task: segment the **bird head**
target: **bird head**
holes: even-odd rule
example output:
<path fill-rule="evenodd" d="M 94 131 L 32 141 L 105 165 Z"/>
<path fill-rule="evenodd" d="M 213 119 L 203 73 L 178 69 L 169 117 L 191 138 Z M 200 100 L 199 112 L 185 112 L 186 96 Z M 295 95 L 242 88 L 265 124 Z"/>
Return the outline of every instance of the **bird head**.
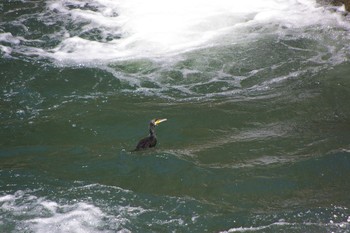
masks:
<path fill-rule="evenodd" d="M 151 120 L 150 124 L 156 126 L 162 122 L 167 121 L 167 119 L 163 118 L 165 119 L 155 119 Z"/>

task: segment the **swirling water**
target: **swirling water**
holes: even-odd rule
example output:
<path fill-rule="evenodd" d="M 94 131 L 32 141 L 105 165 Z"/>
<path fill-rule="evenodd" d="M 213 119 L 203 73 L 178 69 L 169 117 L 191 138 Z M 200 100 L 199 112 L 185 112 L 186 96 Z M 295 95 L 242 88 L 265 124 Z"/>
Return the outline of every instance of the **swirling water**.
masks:
<path fill-rule="evenodd" d="M 253 0 L 248 2 L 223 0 L 210 1 L 104 0 L 64 0 L 24 1 L 6 1 L 0 4 L 0 118 L 0 232 L 350 232 L 350 226 L 350 168 L 350 62 L 350 20 L 341 7 L 324 7 L 310 0 Z M 157 127 L 159 142 L 156 149 L 138 153 L 129 152 L 147 132 L 148 121 L 156 117 L 165 117 L 169 120 Z"/>

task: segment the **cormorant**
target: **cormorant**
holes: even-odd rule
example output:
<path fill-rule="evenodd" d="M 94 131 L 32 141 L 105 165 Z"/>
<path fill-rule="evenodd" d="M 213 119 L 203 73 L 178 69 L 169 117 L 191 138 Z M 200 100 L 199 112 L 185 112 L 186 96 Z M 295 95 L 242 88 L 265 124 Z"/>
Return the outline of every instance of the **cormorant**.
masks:
<path fill-rule="evenodd" d="M 140 140 L 136 147 L 135 151 L 141 150 L 149 148 L 154 147 L 156 146 L 157 140 L 155 132 L 155 126 L 156 126 L 160 123 L 165 121 L 168 119 L 154 119 L 150 121 L 149 126 L 149 136 L 145 138 Z"/>

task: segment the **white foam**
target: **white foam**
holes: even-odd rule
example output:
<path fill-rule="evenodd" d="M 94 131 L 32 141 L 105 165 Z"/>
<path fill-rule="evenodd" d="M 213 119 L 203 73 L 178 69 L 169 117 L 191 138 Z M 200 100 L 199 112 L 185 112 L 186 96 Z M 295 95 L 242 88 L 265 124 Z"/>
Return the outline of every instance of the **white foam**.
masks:
<path fill-rule="evenodd" d="M 314 223 L 310 222 L 298 223 L 293 223 L 285 222 L 282 218 L 282 221 L 272 223 L 268 225 L 260 226 L 252 227 L 254 226 L 248 227 L 240 227 L 232 228 L 227 231 L 222 231 L 219 233 L 223 233 L 242 232 L 252 232 L 261 231 L 267 229 L 272 230 L 277 226 L 290 226 L 294 227 L 301 226 L 312 226 L 317 227 L 320 229 L 325 229 L 328 227 L 335 227 L 343 229 L 349 228 L 349 224 L 345 222 L 335 223 L 331 220 L 329 224 L 325 223 Z"/>
<path fill-rule="evenodd" d="M 60 213 L 56 211 L 57 205 L 56 203 L 50 204 L 48 207 L 44 202 L 44 206 L 52 210 L 55 210 L 54 215 L 50 217 L 39 218 L 35 218 L 27 221 L 27 223 L 34 232 L 42 233 L 51 232 L 95 232 L 96 230 L 101 224 L 102 219 L 105 215 L 99 208 L 94 206 L 90 204 L 82 203 L 78 203 L 74 205 L 68 206 L 61 206 L 62 209 L 69 209 L 68 211 L 64 211 L 64 213 Z"/>
<path fill-rule="evenodd" d="M 11 44 L 18 44 L 20 43 L 20 39 L 16 37 L 13 36 L 12 33 L 0 33 L 0 42 L 7 42 Z"/>
<path fill-rule="evenodd" d="M 76 203 L 62 204 L 45 198 L 32 195 L 32 191 L 24 191 L 20 190 L 12 194 L 8 194 L 0 197 L 0 211 L 5 215 L 12 216 L 12 217 L 8 217 L 7 221 L 16 221 L 15 227 L 19 232 L 26 231 L 41 233 L 48 232 L 56 233 L 63 232 L 110 232 L 109 230 L 102 230 L 107 223 L 109 227 L 121 229 L 124 232 L 130 232 L 126 229 L 122 229 L 122 225 L 129 221 L 128 218 L 131 216 L 136 216 L 146 211 L 140 207 L 122 206 L 115 206 L 119 213 L 117 216 L 110 216 L 101 208 L 93 204 L 75 200 L 72 200 Z M 17 217 L 27 220 L 16 222 Z M 15 219 L 11 218 L 15 215 Z"/>
<path fill-rule="evenodd" d="M 232 228 L 227 231 L 221 231 L 221 233 L 225 233 L 240 232 L 252 232 L 259 231 L 270 228 L 274 226 L 284 226 L 297 225 L 293 223 L 281 222 L 276 222 L 269 225 L 263 226 L 252 227 L 254 226 L 248 227 L 242 227 Z"/>
<path fill-rule="evenodd" d="M 12 195 L 7 195 L 0 197 L 0 202 L 8 202 L 13 200 L 14 198 L 14 196 Z"/>
<path fill-rule="evenodd" d="M 200 48 L 235 43 L 244 43 L 263 35 L 261 28 L 268 28 L 272 25 L 280 25 L 273 28 L 275 34 L 288 34 L 288 30 L 312 26 L 324 25 L 338 26 L 350 28 L 348 23 L 341 18 L 340 14 L 330 13 L 317 6 L 314 0 L 253 0 L 249 1 L 231 0 L 209 0 L 205 1 L 195 0 L 179 0 L 175 1 L 151 0 L 147 1 L 139 0 L 49 0 L 47 4 L 47 11 L 37 16 L 41 21 L 49 26 L 56 23 L 55 19 L 62 24 L 61 29 L 48 36 L 52 38 L 59 38 L 60 43 L 52 48 L 40 48 L 40 40 L 37 46 L 20 48 L 19 51 L 27 55 L 36 55 L 46 57 L 50 57 L 67 64 L 73 62 L 81 64 L 128 59 L 166 57 Z M 25 38 L 13 36 L 10 32 L 0 33 L 0 40 L 18 46 L 22 41 L 27 42 Z M 100 41 L 81 35 L 91 30 L 98 30 L 101 37 L 112 37 Z M 11 53 L 11 49 L 5 44 L 0 49 L 6 53 Z M 44 18 L 55 11 L 54 18 Z M 70 24 L 74 24 L 74 30 L 66 27 Z"/>
<path fill-rule="evenodd" d="M 104 42 L 95 41 L 75 36 L 64 38 L 58 46 L 46 54 L 60 61 L 70 60 L 85 62 L 98 60 L 125 59 L 166 56 L 195 49 L 225 43 L 231 43 L 236 40 L 246 41 L 252 34 L 257 37 L 258 33 L 250 32 L 246 34 L 240 30 L 258 25 L 263 27 L 272 23 L 283 25 L 286 28 L 297 28 L 320 24 L 326 21 L 337 21 L 336 16 L 324 12 L 311 0 L 287 0 L 283 1 L 275 0 L 254 0 L 250 1 L 216 0 L 205 1 L 195 0 L 188 1 L 184 0 L 171 1 L 153 0 L 146 1 L 140 0 L 96 0 L 91 2 L 97 6 L 97 11 L 75 8 L 71 9 L 66 6 L 69 2 L 80 7 L 89 2 L 64 1 L 52 0 L 48 5 L 49 10 L 55 10 L 76 22 L 89 22 L 81 30 L 97 28 L 105 33 L 120 34 L 122 38 Z"/>
<path fill-rule="evenodd" d="M 267 92 L 287 80 L 296 79 L 310 72 L 318 72 L 329 65 L 341 64 L 349 59 L 350 25 L 341 14 L 327 11 L 317 6 L 315 0 L 253 0 L 249 1 L 233 0 L 174 0 L 170 1 L 156 0 L 48 0 L 46 11 L 25 16 L 25 18 L 35 17 L 48 26 L 55 25 L 55 31 L 37 40 L 29 40 L 27 36 L 15 36 L 7 32 L 0 34 L 0 51 L 5 58 L 19 54 L 37 58 L 51 58 L 60 66 L 84 66 L 98 68 L 110 73 L 118 79 L 128 84 L 121 92 L 154 96 L 161 96 L 165 98 L 188 101 L 227 96 L 236 96 L 254 92 Z M 279 47 L 273 50 L 274 43 L 285 46 L 289 50 L 295 51 L 297 59 L 275 56 L 280 51 Z M 125 72 L 124 68 L 130 66 L 138 66 L 140 61 L 150 61 L 151 65 L 140 66 L 139 71 Z M 287 71 L 279 72 L 285 68 L 277 69 L 276 76 L 259 78 L 274 67 L 284 66 Z M 178 79 L 166 76 L 168 71 L 181 71 Z M 267 54 L 271 48 L 270 65 L 265 62 L 260 53 Z M 289 62 L 302 68 L 288 71 Z M 241 82 L 248 78 L 254 79 L 258 79 L 252 81 L 242 87 Z M 217 55 L 217 67 L 210 67 L 210 62 L 215 60 Z M 181 61 L 196 60 L 187 67 Z M 152 82 L 155 86 L 149 87 L 143 81 Z M 13 23 L 25 26 L 23 21 L 19 20 Z M 225 51 L 226 47 L 232 50 L 232 55 Z M 236 60 L 234 54 L 247 63 Z M 266 95 L 258 98 L 271 97 Z M 254 70 L 243 71 L 250 68 Z"/>

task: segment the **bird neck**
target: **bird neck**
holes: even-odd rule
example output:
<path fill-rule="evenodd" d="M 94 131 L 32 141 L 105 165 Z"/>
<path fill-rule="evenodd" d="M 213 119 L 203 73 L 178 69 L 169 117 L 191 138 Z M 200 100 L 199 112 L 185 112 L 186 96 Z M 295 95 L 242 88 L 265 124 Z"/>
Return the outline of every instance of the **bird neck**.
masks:
<path fill-rule="evenodd" d="M 155 131 L 155 127 L 154 126 L 150 126 L 149 131 L 149 136 L 152 137 L 156 137 Z"/>

